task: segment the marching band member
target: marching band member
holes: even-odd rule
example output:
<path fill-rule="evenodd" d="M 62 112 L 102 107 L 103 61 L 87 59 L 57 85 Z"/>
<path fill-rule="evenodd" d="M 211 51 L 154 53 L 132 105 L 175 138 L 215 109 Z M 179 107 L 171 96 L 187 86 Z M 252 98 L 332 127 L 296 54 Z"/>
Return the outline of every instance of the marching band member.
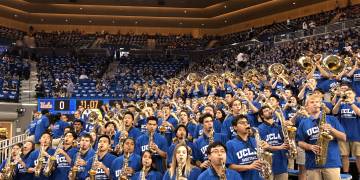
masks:
<path fill-rule="evenodd" d="M 189 118 L 188 112 L 184 110 L 180 111 L 180 116 L 179 114 L 180 120 L 179 124 L 182 125 L 184 125 L 186 128 L 187 133 L 187 137 L 186 138 L 191 141 L 193 140 L 195 135 L 193 134 L 195 134 L 196 124 L 192 122 Z M 176 130 L 175 132 L 175 137 L 176 135 Z"/>
<path fill-rule="evenodd" d="M 39 139 L 40 145 L 40 149 L 38 149 L 32 152 L 29 157 L 28 161 L 26 163 L 26 167 L 28 167 L 28 171 L 29 173 L 33 173 L 33 178 L 36 179 L 51 179 L 43 174 L 43 170 L 44 168 L 47 164 L 50 157 L 51 156 L 55 153 L 55 149 L 52 149 L 51 146 L 52 137 L 50 133 L 46 130 L 41 136 L 40 141 Z"/>
<path fill-rule="evenodd" d="M 203 135 L 194 142 L 196 153 L 195 151 L 195 156 L 194 158 L 196 161 L 197 166 L 201 168 L 208 168 L 210 165 L 209 159 L 208 161 L 207 158 L 206 150 L 209 145 L 217 141 L 222 142 L 226 142 L 227 138 L 225 134 L 217 133 L 214 132 L 213 117 L 211 114 L 205 114 L 201 116 L 199 122 L 203 125 L 204 131 L 203 130 Z"/>
<path fill-rule="evenodd" d="M 34 151 L 35 145 L 33 141 L 28 141 L 30 140 L 26 141 L 25 141 L 23 146 L 22 149 L 21 159 L 18 160 L 17 169 L 16 175 L 14 179 L 16 180 L 25 179 L 32 179 L 33 177 L 33 175 L 29 173 L 28 174 L 26 163 L 27 162 L 29 158 L 31 153 Z"/>
<path fill-rule="evenodd" d="M 0 175 L 0 179 L 6 179 L 4 180 L 10 179 L 14 179 L 16 178 L 16 174 L 19 169 L 18 170 L 19 165 L 24 165 L 24 163 L 21 158 L 20 155 L 22 144 L 20 143 L 18 144 L 16 144 L 11 147 L 11 151 L 8 155 L 7 159 L 4 159 L 1 164 L 0 167 L 1 172 Z M 14 165 L 14 166 L 12 165 L 13 163 Z"/>
<path fill-rule="evenodd" d="M 250 137 L 250 126 L 245 116 L 241 115 L 234 118 L 232 125 L 237 135 L 236 137 L 226 143 L 227 151 L 227 159 L 226 163 L 230 169 L 232 169 L 240 173 L 242 179 L 261 180 L 262 178 L 259 172 L 264 164 L 258 159 L 257 154 L 257 143 L 254 137 Z M 267 149 L 269 145 L 265 142 L 261 142 L 260 146 L 261 146 L 265 149 Z"/>
<path fill-rule="evenodd" d="M 231 114 L 228 114 L 224 121 L 222 125 L 222 128 L 221 133 L 226 134 L 228 139 L 231 139 L 235 137 L 236 135 L 236 133 L 233 128 L 231 124 L 232 124 L 232 122 L 235 117 L 236 116 L 241 114 L 241 108 L 242 104 L 240 100 L 234 100 L 230 105 L 232 111 Z"/>
<path fill-rule="evenodd" d="M 52 141 L 52 146 L 54 147 L 58 146 L 59 142 L 60 142 L 61 138 L 64 134 L 64 129 L 71 125 L 67 122 L 63 120 L 65 119 L 61 117 L 64 117 L 59 113 L 57 114 L 56 114 L 54 118 L 55 118 L 55 123 L 52 125 L 50 125 L 53 140 Z"/>
<path fill-rule="evenodd" d="M 95 152 L 92 147 L 92 137 L 88 134 L 84 134 L 80 139 L 80 145 L 78 150 L 76 154 L 71 158 L 72 160 L 72 166 L 71 170 L 69 174 L 69 179 L 72 179 L 70 178 L 72 175 L 76 177 L 73 179 L 84 180 L 85 180 L 88 172 L 86 171 L 85 170 L 86 165 L 89 160 L 95 155 Z M 75 176 L 73 173 L 73 169 L 77 168 L 77 173 Z"/>
<path fill-rule="evenodd" d="M 267 106 L 263 106 L 259 111 L 259 116 L 263 119 L 263 123 L 258 126 L 259 131 L 261 139 L 270 144 L 269 149 L 272 153 L 272 164 L 273 180 L 288 180 L 288 175 L 287 171 L 288 169 L 288 159 L 286 155 L 289 145 L 284 143 L 282 131 L 282 127 L 274 122 L 273 115 L 273 110 Z M 285 126 L 286 129 L 286 125 Z"/>
<path fill-rule="evenodd" d="M 305 103 L 305 107 L 310 117 L 306 119 L 301 120 L 297 133 L 298 145 L 305 150 L 306 156 L 305 166 L 306 168 L 307 178 L 316 180 L 325 179 L 332 180 L 339 179 L 340 175 L 341 160 L 339 151 L 338 140 L 342 141 L 346 141 L 346 136 L 343 128 L 336 118 L 332 116 L 327 116 L 321 113 L 321 98 L 316 95 L 312 95 L 307 98 Z M 323 135 L 319 133 L 329 134 L 335 138 L 333 140 L 329 140 L 328 144 L 323 142 L 318 142 L 321 135 Z M 326 157 L 326 162 L 323 161 L 324 165 L 317 163 L 316 159 L 323 159 L 320 157 Z M 317 144 L 325 144 L 325 146 L 320 146 Z M 324 139 L 323 141 L 326 141 L 325 136 Z M 327 150 L 327 152 L 323 150 Z"/>
<path fill-rule="evenodd" d="M 132 178 L 130 179 L 133 180 L 161 180 L 162 178 L 162 174 L 153 167 L 152 165 L 155 160 L 154 161 L 154 156 L 151 154 L 153 153 L 148 150 L 146 150 L 142 153 L 141 162 L 141 171 L 136 172 Z"/>
<path fill-rule="evenodd" d="M 76 121 L 75 119 L 72 125 L 75 133 L 77 137 L 81 137 L 86 133 L 83 129 L 84 125 L 84 122 L 80 120 L 77 119 Z"/>
<path fill-rule="evenodd" d="M 52 178 L 56 180 L 68 179 L 68 176 L 71 166 L 72 159 L 71 158 L 75 156 L 77 151 L 77 149 L 73 147 L 74 142 L 77 138 L 76 134 L 73 132 L 69 132 L 64 134 L 65 135 L 63 141 L 63 149 L 59 148 L 57 149 L 56 162 L 57 165 L 55 170 L 54 171 L 53 176 Z"/>
<path fill-rule="evenodd" d="M 187 146 L 187 144 L 183 142 L 180 142 L 180 143 L 176 145 L 171 156 L 167 157 L 172 157 L 171 160 L 172 161 L 170 167 L 165 174 L 163 178 L 163 180 L 196 180 L 199 175 L 200 175 L 201 171 L 200 169 L 191 165 L 191 148 Z M 180 125 L 178 128 L 181 127 Z"/>
<path fill-rule="evenodd" d="M 175 130 L 175 138 L 174 138 L 172 143 L 169 148 L 167 154 L 167 164 L 169 165 L 172 161 L 173 160 L 169 157 L 173 157 L 173 153 L 175 148 L 177 144 L 182 143 L 184 143 L 192 149 L 195 149 L 195 147 L 193 143 L 186 138 L 188 133 L 186 128 L 184 125 L 180 124 Z M 192 150 L 192 154 L 190 154 L 193 158 L 195 152 L 193 151 Z"/>
<path fill-rule="evenodd" d="M 98 139 L 98 148 L 96 153 L 95 156 L 88 161 L 85 170 L 85 172 L 89 172 L 90 170 L 95 169 L 96 173 L 95 175 L 95 179 L 111 179 L 110 174 L 110 168 L 113 161 L 113 160 L 117 158 L 109 152 L 109 150 L 111 146 L 110 142 L 110 138 L 106 135 L 100 135 Z M 88 176 L 90 176 L 89 173 Z"/>
<path fill-rule="evenodd" d="M 34 141 L 35 139 L 35 132 L 37 123 L 41 118 L 41 113 L 39 112 L 35 112 L 33 116 L 33 119 L 30 123 L 26 131 L 26 132 L 28 135 L 27 141 L 28 140 Z"/>
<path fill-rule="evenodd" d="M 221 133 L 221 128 L 222 124 L 219 120 L 215 119 L 214 110 L 214 109 L 211 105 L 207 105 L 204 107 L 203 114 L 210 114 L 213 118 L 214 116 L 214 122 L 213 120 L 214 127 L 213 125 L 215 133 Z M 198 124 L 196 127 L 195 132 L 195 139 L 199 138 L 198 137 L 203 135 L 203 128 L 202 124 Z"/>
<path fill-rule="evenodd" d="M 110 138 L 111 142 L 110 140 L 111 149 L 114 149 L 115 147 L 115 142 L 114 144 L 115 139 L 115 136 L 114 136 L 117 131 L 117 127 L 115 123 L 115 122 L 110 121 L 106 123 L 104 127 L 105 127 L 105 133 L 104 131 L 105 135 L 106 135 Z"/>
<path fill-rule="evenodd" d="M 227 151 L 228 153 L 226 146 L 224 145 L 220 142 L 215 142 L 211 144 L 210 144 L 207 149 L 207 154 L 210 162 L 210 166 L 204 171 L 203 171 L 197 179 L 200 180 L 206 179 L 209 180 L 220 180 L 229 179 L 239 180 L 243 179 L 239 174 L 239 173 L 231 169 L 226 168 L 225 163 L 227 160 Z"/>
<path fill-rule="evenodd" d="M 111 175 L 112 179 L 118 179 L 121 177 L 131 178 L 133 174 L 141 170 L 141 157 L 137 154 L 134 153 L 135 144 L 135 140 L 133 138 L 129 137 L 125 139 L 123 146 L 123 155 L 120 155 L 122 156 L 116 158 L 112 163 L 111 168 Z"/>
<path fill-rule="evenodd" d="M 35 143 L 38 147 L 39 141 L 42 135 L 48 128 L 50 124 L 49 118 L 48 117 L 50 114 L 48 110 L 42 110 L 41 113 L 42 114 L 41 119 L 38 120 L 36 125 L 35 134 Z"/>
<path fill-rule="evenodd" d="M 155 162 L 156 168 L 161 172 L 165 172 L 166 167 L 163 166 L 163 160 L 166 159 L 166 153 L 168 149 L 168 146 L 167 141 L 163 136 L 158 133 L 156 133 L 158 119 L 152 116 L 147 118 L 147 133 L 142 135 L 136 139 L 135 153 L 139 155 L 140 155 L 145 152 L 143 151 L 150 150 L 151 153 L 152 151 L 153 159 Z"/>
<path fill-rule="evenodd" d="M 129 111 L 128 111 L 124 113 L 123 122 L 124 120 L 125 130 L 127 131 L 119 131 L 115 134 L 114 141 L 116 147 L 118 147 L 119 141 L 121 137 L 121 136 L 126 137 L 130 137 L 134 139 L 135 139 L 141 136 L 142 135 L 141 131 L 137 128 L 134 127 L 134 115 Z M 116 150 L 115 150 L 116 152 L 118 151 Z"/>
<path fill-rule="evenodd" d="M 160 131 L 161 132 L 161 127 L 164 127 L 166 131 L 162 132 L 163 134 L 164 132 L 164 136 L 167 140 L 167 144 L 171 144 L 171 143 L 173 136 L 173 132 L 177 126 L 178 124 L 178 120 L 172 115 L 171 114 L 171 108 L 170 104 L 166 103 L 162 106 L 163 115 L 161 119 L 159 119 L 158 125 L 159 125 L 158 127 Z"/>
<path fill-rule="evenodd" d="M 355 102 L 355 92 L 350 89 L 345 92 L 345 96 L 338 101 L 332 110 L 333 114 L 337 114 L 340 122 L 343 127 L 344 127 L 347 139 L 347 142 L 339 141 L 340 152 L 342 158 L 343 172 L 348 174 L 349 170 L 349 155 L 351 150 L 352 155 L 356 157 L 356 162 L 359 173 L 360 171 L 360 123 L 359 119 L 360 115 L 360 103 Z"/>

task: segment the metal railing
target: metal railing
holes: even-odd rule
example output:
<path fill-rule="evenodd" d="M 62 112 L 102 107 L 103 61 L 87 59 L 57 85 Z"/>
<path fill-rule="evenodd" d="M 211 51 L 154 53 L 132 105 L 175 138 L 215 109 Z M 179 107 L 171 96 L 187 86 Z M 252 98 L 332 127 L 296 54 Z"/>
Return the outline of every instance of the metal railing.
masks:
<path fill-rule="evenodd" d="M 317 27 L 311 29 L 305 30 L 300 30 L 293 32 L 285 34 L 277 35 L 273 36 L 273 39 L 274 43 L 284 42 L 289 41 L 291 41 L 295 39 L 300 39 L 312 36 L 315 36 L 327 34 L 332 32 L 343 31 L 348 29 L 354 27 L 360 26 L 360 17 L 359 19 L 355 19 L 341 22 L 337 22 L 335 23 Z"/>
<path fill-rule="evenodd" d="M 28 135 L 26 134 L 23 134 L 12 137 L 12 138 L 0 141 L 0 163 L 1 163 L 8 157 L 11 152 L 10 153 L 11 146 L 20 143 L 22 143 L 27 139 Z"/>

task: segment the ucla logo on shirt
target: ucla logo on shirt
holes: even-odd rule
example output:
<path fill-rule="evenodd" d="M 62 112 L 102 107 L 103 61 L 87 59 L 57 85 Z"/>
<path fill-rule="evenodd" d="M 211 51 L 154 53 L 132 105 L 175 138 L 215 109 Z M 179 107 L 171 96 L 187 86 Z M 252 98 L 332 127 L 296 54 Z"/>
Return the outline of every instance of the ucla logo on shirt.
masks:
<path fill-rule="evenodd" d="M 354 77 L 353 80 L 356 81 L 360 81 L 360 74 L 354 74 L 353 77 Z"/>
<path fill-rule="evenodd" d="M 266 136 L 266 142 L 267 142 L 275 140 L 281 140 L 281 137 L 279 133 L 274 134 L 276 133 L 271 133 L 267 135 Z"/>
<path fill-rule="evenodd" d="M 147 150 L 149 150 L 149 145 L 147 144 L 142 146 L 141 147 L 142 152 L 143 152 Z"/>
<path fill-rule="evenodd" d="M 313 127 L 307 130 L 306 131 L 307 134 L 310 138 L 310 140 L 317 140 L 318 138 L 319 129 L 316 125 L 316 127 Z"/>
<path fill-rule="evenodd" d="M 203 153 L 206 157 L 206 152 L 208 145 L 206 145 L 202 147 L 201 149 L 202 155 Z"/>
<path fill-rule="evenodd" d="M 118 177 L 119 177 L 121 173 L 121 169 L 115 171 L 115 176 Z"/>
<path fill-rule="evenodd" d="M 236 154 L 238 158 L 239 159 L 240 159 L 250 156 L 256 155 L 256 151 L 251 151 L 251 149 L 249 148 L 245 148 L 247 149 L 243 149 L 237 152 Z"/>
<path fill-rule="evenodd" d="M 199 136 L 202 136 L 203 134 L 203 129 L 200 129 L 199 132 Z"/>
<path fill-rule="evenodd" d="M 350 109 L 341 109 L 341 117 L 344 118 L 356 118 L 356 114 L 355 114 L 354 110 Z"/>

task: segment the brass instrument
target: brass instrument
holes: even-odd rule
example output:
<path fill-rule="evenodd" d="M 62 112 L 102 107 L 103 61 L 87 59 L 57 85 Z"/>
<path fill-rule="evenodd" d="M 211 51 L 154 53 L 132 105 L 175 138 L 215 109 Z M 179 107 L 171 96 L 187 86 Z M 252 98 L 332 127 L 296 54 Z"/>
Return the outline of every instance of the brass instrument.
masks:
<path fill-rule="evenodd" d="M 212 74 L 208 75 L 206 75 L 203 79 L 204 82 L 206 82 L 211 86 L 217 86 L 217 76 Z"/>
<path fill-rule="evenodd" d="M 91 168 L 88 173 L 89 173 L 89 176 L 90 180 L 95 180 L 95 178 L 97 171 L 97 166 L 95 169 L 95 163 L 98 162 L 98 157 L 99 149 L 101 149 L 101 147 L 98 147 L 98 148 L 93 158 L 93 162 L 92 163 Z"/>
<path fill-rule="evenodd" d="M 155 154 L 157 152 L 153 149 L 149 147 L 152 147 L 150 146 L 153 142 L 154 144 L 154 133 L 153 132 L 149 132 L 149 138 L 148 147 L 151 153 Z"/>
<path fill-rule="evenodd" d="M 221 77 L 223 77 L 225 79 L 234 79 L 236 77 L 235 74 L 229 71 L 226 72 L 222 74 L 221 73 Z"/>
<path fill-rule="evenodd" d="M 142 180 L 146 180 L 146 177 L 150 168 L 144 167 L 143 167 L 140 174 L 141 177 L 139 178 Z"/>
<path fill-rule="evenodd" d="M 42 167 L 43 169 L 43 164 L 45 160 L 45 155 L 44 151 L 46 150 L 44 146 L 42 146 L 41 145 L 40 150 L 37 160 L 37 164 L 36 164 L 34 173 L 35 177 L 39 177 L 41 173 Z"/>
<path fill-rule="evenodd" d="M 128 180 L 129 178 L 128 176 L 130 175 L 126 174 L 126 170 L 129 166 L 129 161 L 130 153 L 125 153 L 124 156 L 123 166 L 120 172 L 119 179 L 120 180 Z"/>
<path fill-rule="evenodd" d="M 322 115 L 318 126 L 319 130 L 319 135 L 318 139 L 316 143 L 320 148 L 320 153 L 315 155 L 315 159 L 317 167 L 318 166 L 324 166 L 327 160 L 328 149 L 328 145 L 331 140 L 333 140 L 333 136 L 329 134 L 331 133 L 327 131 L 323 128 L 324 123 L 325 125 L 326 123 L 326 113 L 324 110 L 324 104 L 322 107 Z"/>
<path fill-rule="evenodd" d="M 285 73 L 285 69 L 286 69 L 284 65 L 280 63 L 274 63 L 270 65 L 268 69 L 269 76 L 271 77 L 275 77 L 275 78 L 279 76 L 284 74 Z"/>
<path fill-rule="evenodd" d="M 199 80 L 199 76 L 195 73 L 189 73 L 186 79 L 188 82 L 192 83 L 198 80 Z"/>
<path fill-rule="evenodd" d="M 332 73 L 337 75 L 338 74 L 343 71 L 344 67 L 345 69 L 345 64 L 341 58 L 339 56 L 335 55 L 327 55 L 322 61 L 323 66 Z"/>
<path fill-rule="evenodd" d="M 80 168 L 79 167 L 79 166 L 74 165 L 71 169 L 69 173 L 72 175 L 69 176 L 69 180 L 75 180 L 78 172 Z M 79 150 L 76 155 L 74 162 L 76 163 L 77 160 L 80 159 L 81 154 L 80 149 Z"/>
<path fill-rule="evenodd" d="M 59 153 L 59 149 L 62 149 L 63 148 L 64 138 L 62 137 L 58 145 L 54 154 L 54 155 L 49 157 L 46 164 L 44 168 L 44 172 L 43 172 L 45 176 L 49 177 L 54 169 L 55 161 L 56 163 L 56 157 Z"/>
<path fill-rule="evenodd" d="M 1 171 L 4 175 L 4 179 L 9 180 L 7 179 L 12 180 L 15 174 L 15 170 L 17 162 L 13 161 L 13 162 L 11 161 L 12 157 L 12 149 L 10 146 L 9 150 L 10 150 L 7 160 L 6 158 L 6 163 L 4 167 Z M 20 156 L 21 152 L 20 152 L 18 156 Z"/>
<path fill-rule="evenodd" d="M 121 132 L 121 134 L 119 138 L 119 143 L 117 145 L 120 153 L 123 152 L 123 145 L 126 138 L 128 138 L 128 134 L 129 130 L 128 128 L 125 128 L 125 130 Z"/>
<path fill-rule="evenodd" d="M 177 173 L 176 171 L 177 178 L 175 179 L 180 179 L 178 178 L 183 177 L 183 164 L 184 166 L 183 162 L 179 162 L 177 167 L 176 168 Z"/>
<path fill-rule="evenodd" d="M 260 176 L 264 178 L 264 179 L 268 179 L 271 177 L 272 171 L 272 153 L 269 152 L 264 149 L 261 145 L 262 140 L 261 139 L 258 130 L 259 129 L 253 128 L 252 129 L 256 141 L 257 151 L 257 155 L 258 161 L 259 159 L 262 164 L 262 166 L 260 172 Z"/>
<path fill-rule="evenodd" d="M 280 110 L 274 112 L 277 117 L 280 121 L 283 135 L 284 139 L 284 143 L 289 145 L 288 156 L 288 158 L 293 159 L 295 159 L 297 155 L 297 149 L 295 140 L 296 132 L 297 128 L 292 126 L 286 126 L 285 123 L 285 119 L 282 112 L 280 108 L 277 108 Z"/>
<path fill-rule="evenodd" d="M 214 143 L 214 130 L 212 127 L 210 130 L 209 138 L 208 136 L 209 140 L 209 145 L 213 143 Z"/>
<path fill-rule="evenodd" d="M 300 66 L 304 69 L 306 73 L 310 73 L 310 72 L 313 68 L 314 64 L 311 58 L 312 57 L 307 56 L 303 56 L 299 58 L 298 61 L 297 61 Z M 322 56 L 321 53 L 320 55 Z"/>
<path fill-rule="evenodd" d="M 220 178 L 220 180 L 226 180 L 226 166 L 224 160 L 221 160 L 222 166 L 222 168 L 219 176 Z"/>
<path fill-rule="evenodd" d="M 247 70 L 245 73 L 244 71 L 243 78 L 245 82 L 245 83 L 249 83 L 253 81 L 252 79 L 252 77 L 256 76 L 258 76 L 256 75 L 260 73 L 255 69 L 249 69 L 251 70 Z"/>

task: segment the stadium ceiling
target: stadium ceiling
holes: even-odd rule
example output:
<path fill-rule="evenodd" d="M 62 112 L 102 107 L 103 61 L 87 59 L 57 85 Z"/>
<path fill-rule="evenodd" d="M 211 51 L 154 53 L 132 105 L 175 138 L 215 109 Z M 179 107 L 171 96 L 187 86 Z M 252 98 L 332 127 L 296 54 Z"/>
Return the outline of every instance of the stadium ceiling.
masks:
<path fill-rule="evenodd" d="M 322 2 L 324 0 L 231 0 L 0 0 L 0 16 L 13 19 L 30 24 L 48 24 L 87 25 L 122 26 L 161 27 L 211 28 L 218 28 L 266 16 Z"/>

